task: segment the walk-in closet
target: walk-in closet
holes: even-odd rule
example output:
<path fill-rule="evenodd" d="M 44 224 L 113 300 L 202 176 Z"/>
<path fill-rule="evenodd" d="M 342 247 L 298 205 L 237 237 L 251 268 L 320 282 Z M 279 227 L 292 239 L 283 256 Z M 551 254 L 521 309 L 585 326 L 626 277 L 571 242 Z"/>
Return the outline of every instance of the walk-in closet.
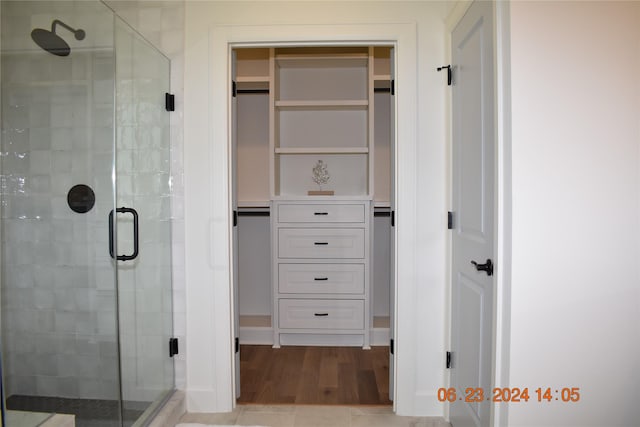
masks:
<path fill-rule="evenodd" d="M 237 47 L 232 50 L 233 128 L 234 283 L 237 361 L 240 367 L 239 403 L 261 403 L 390 404 L 389 376 L 393 374 L 389 356 L 393 346 L 390 321 L 393 292 L 390 280 L 392 270 L 393 220 L 394 85 L 393 72 L 393 49 L 389 46 L 301 46 L 295 47 Z"/>

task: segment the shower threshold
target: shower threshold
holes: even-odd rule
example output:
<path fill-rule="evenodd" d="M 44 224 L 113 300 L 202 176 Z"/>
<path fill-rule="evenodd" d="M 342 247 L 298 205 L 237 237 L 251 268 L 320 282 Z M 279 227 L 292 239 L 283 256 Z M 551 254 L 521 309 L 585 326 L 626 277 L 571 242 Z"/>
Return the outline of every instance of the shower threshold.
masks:
<path fill-rule="evenodd" d="M 70 414 L 56 414 L 33 412 L 26 412 L 22 411 L 8 410 L 5 414 L 5 425 L 12 427 L 52 427 L 75 427 L 75 417 Z"/>
<path fill-rule="evenodd" d="M 8 410 L 63 414 L 70 414 L 75 415 L 75 427 L 120 427 L 119 418 L 119 403 L 115 400 L 85 399 L 53 397 L 48 397 L 17 395 L 11 395 L 5 403 Z M 131 426 L 143 414 L 144 410 L 150 404 L 143 402 L 125 402 L 125 408 L 123 412 L 123 426 Z"/>

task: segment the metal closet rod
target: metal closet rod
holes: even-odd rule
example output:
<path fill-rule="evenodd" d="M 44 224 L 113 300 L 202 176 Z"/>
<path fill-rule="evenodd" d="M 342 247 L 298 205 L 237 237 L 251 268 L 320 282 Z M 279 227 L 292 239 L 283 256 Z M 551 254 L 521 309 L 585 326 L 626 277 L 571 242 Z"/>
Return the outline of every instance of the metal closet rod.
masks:
<path fill-rule="evenodd" d="M 237 93 L 240 94 L 267 94 L 269 93 L 269 89 L 237 89 Z"/>
<path fill-rule="evenodd" d="M 270 207 L 252 207 L 248 208 L 242 207 L 238 207 L 238 216 L 256 217 L 265 216 L 270 216 Z M 374 207 L 374 216 L 379 217 L 386 217 L 390 216 L 390 207 Z"/>
<path fill-rule="evenodd" d="M 270 93 L 269 89 L 237 89 L 237 93 L 240 94 L 268 94 Z M 377 93 L 389 93 L 391 92 L 391 88 L 374 88 L 374 92 Z"/>
<path fill-rule="evenodd" d="M 270 216 L 270 212 L 267 207 L 266 210 L 256 210 L 248 211 L 238 210 L 238 216 L 253 217 L 268 217 Z"/>

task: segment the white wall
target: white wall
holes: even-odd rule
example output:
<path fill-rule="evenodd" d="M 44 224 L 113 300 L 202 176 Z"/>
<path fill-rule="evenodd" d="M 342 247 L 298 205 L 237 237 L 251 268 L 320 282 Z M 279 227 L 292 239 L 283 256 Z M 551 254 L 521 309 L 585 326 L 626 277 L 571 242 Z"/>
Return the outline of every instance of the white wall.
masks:
<path fill-rule="evenodd" d="M 446 257 L 446 146 L 445 105 L 446 84 L 435 70 L 446 59 L 444 21 L 447 5 L 437 2 L 198 2 L 186 3 L 185 98 L 185 195 L 187 310 L 187 402 L 189 411 L 219 411 L 230 409 L 230 375 L 216 369 L 217 364 L 226 363 L 231 355 L 216 353 L 216 347 L 229 346 L 225 325 L 216 324 L 214 318 L 228 315 L 223 312 L 213 313 L 216 297 L 228 298 L 227 254 L 211 244 L 229 238 L 225 225 L 228 219 L 225 215 L 207 217 L 207 212 L 214 212 L 212 200 L 220 200 L 228 190 L 226 177 L 215 173 L 226 168 L 226 160 L 210 153 L 225 152 L 225 148 L 209 146 L 208 123 L 222 105 L 218 101 L 212 105 L 203 100 L 215 79 L 225 79 L 226 75 L 210 75 L 220 64 L 210 64 L 210 31 L 222 25 L 313 25 L 409 23 L 416 25 L 417 51 L 401 53 L 417 60 L 417 69 L 405 70 L 406 74 L 418 74 L 418 93 L 404 94 L 410 97 L 417 95 L 417 107 L 405 114 L 417 114 L 418 124 L 415 153 L 405 153 L 409 161 L 404 170 L 416 169 L 417 179 L 406 186 L 420 190 L 403 196 L 413 212 L 398 212 L 398 223 L 405 221 L 405 231 L 418 249 L 400 261 L 416 267 L 401 272 L 403 279 L 400 287 L 413 297 L 404 308 L 416 313 L 398 343 L 398 348 L 406 347 L 404 370 L 410 369 L 410 378 L 398 393 L 404 397 L 398 411 L 407 414 L 442 415 L 444 406 L 436 401 L 436 390 L 444 384 Z M 408 220 L 414 216 L 419 219 L 414 228 Z M 216 88 L 215 94 L 224 97 Z"/>
<path fill-rule="evenodd" d="M 513 238 L 511 348 L 510 387 L 551 387 L 553 391 L 566 387 L 580 387 L 581 397 L 579 403 L 514 403 L 509 406 L 509 426 L 636 426 L 640 417 L 638 398 L 640 379 L 640 279 L 639 275 L 640 209 L 639 155 L 640 141 L 640 2 L 515 2 L 511 4 L 511 31 L 513 127 Z"/>

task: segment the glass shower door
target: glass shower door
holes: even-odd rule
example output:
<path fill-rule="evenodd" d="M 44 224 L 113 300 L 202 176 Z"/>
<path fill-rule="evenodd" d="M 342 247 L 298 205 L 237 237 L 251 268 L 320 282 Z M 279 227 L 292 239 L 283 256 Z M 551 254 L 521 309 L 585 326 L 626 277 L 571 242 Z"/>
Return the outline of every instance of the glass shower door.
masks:
<path fill-rule="evenodd" d="M 120 19 L 116 17 L 115 28 L 116 74 L 116 202 L 117 255 L 125 258 L 118 262 L 119 328 L 121 359 L 121 379 L 124 424 L 141 425 L 174 389 L 174 365 L 169 353 L 169 341 L 173 332 L 172 313 L 170 172 L 169 115 L 165 108 L 165 94 L 169 91 L 170 61 Z"/>

